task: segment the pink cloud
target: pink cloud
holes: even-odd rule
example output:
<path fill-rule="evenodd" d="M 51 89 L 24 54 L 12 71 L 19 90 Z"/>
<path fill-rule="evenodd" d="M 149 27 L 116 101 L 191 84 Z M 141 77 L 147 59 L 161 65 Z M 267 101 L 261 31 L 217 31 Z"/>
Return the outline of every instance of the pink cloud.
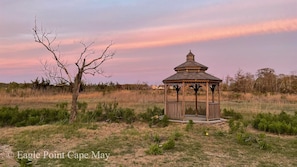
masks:
<path fill-rule="evenodd" d="M 249 24 L 237 26 L 229 26 L 218 28 L 213 28 L 205 30 L 196 26 L 192 27 L 186 27 L 188 26 L 180 27 L 172 27 L 174 28 L 167 27 L 143 30 L 138 30 L 140 31 L 126 33 L 120 43 L 116 44 L 116 48 L 125 49 L 139 48 L 154 47 L 171 45 L 201 41 L 215 40 L 219 39 L 236 37 L 260 34 L 275 33 L 297 31 L 297 19 L 293 18 L 294 19 L 289 19 L 269 21 L 259 23 Z M 134 37 L 129 41 L 126 36 Z"/>

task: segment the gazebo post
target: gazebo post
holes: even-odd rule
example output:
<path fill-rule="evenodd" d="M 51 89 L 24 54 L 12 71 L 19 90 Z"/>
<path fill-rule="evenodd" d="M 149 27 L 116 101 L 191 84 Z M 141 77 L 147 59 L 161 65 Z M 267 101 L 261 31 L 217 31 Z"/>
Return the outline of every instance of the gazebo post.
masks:
<path fill-rule="evenodd" d="M 164 104 L 165 106 L 164 111 L 164 115 L 167 115 L 167 84 L 165 84 L 164 87 Z"/>
<path fill-rule="evenodd" d="M 206 120 L 209 121 L 209 99 L 208 94 L 209 84 L 207 80 L 206 85 Z"/>
<path fill-rule="evenodd" d="M 183 98 L 182 103 L 182 115 L 181 113 L 182 120 L 184 120 L 185 114 L 185 83 L 183 80 L 182 85 Z"/>
<path fill-rule="evenodd" d="M 220 84 L 218 82 L 218 103 L 219 109 L 220 111 L 220 95 L 221 97 L 220 88 Z M 219 117 L 221 117 L 221 112 L 219 111 Z"/>

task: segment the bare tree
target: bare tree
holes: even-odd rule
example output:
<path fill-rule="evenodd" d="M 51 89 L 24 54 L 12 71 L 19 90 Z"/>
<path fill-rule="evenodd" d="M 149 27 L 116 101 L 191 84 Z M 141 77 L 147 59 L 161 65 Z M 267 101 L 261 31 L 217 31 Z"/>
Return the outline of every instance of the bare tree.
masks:
<path fill-rule="evenodd" d="M 56 66 L 52 68 L 49 67 L 47 63 L 44 63 L 44 69 L 47 71 L 48 77 L 68 83 L 72 86 L 72 98 L 70 118 L 69 121 L 71 123 L 75 121 L 77 116 L 77 103 L 79 94 L 80 86 L 81 85 L 83 76 L 86 74 L 94 75 L 99 74 L 103 74 L 102 68 L 100 68 L 103 63 L 113 57 L 115 53 L 109 51 L 112 44 L 111 43 L 105 48 L 101 54 L 97 55 L 95 53 L 90 47 L 95 43 L 93 42 L 86 44 L 82 42 L 81 43 L 83 47 L 82 51 L 79 55 L 74 63 L 77 69 L 73 77 L 69 70 L 68 64 L 61 59 L 61 55 L 59 49 L 59 45 L 53 46 L 56 39 L 56 35 L 50 38 L 52 32 L 46 32 L 42 27 L 38 28 L 35 19 L 35 25 L 33 28 L 34 37 L 35 41 L 45 47 L 51 54 L 53 59 L 56 63 Z"/>

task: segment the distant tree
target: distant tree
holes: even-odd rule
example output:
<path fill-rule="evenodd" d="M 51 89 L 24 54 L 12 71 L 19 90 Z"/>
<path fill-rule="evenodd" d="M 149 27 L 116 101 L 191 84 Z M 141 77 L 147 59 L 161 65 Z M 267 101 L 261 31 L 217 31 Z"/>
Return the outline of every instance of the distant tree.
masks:
<path fill-rule="evenodd" d="M 263 93 L 272 92 L 276 92 L 277 90 L 277 78 L 274 69 L 270 68 L 263 68 L 258 70 L 257 71 L 257 78 L 255 84 L 255 89 L 259 92 Z"/>
<path fill-rule="evenodd" d="M 36 19 L 34 28 L 33 26 L 33 31 L 35 42 L 39 43 L 49 51 L 52 56 L 52 58 L 56 63 L 56 68 L 52 67 L 53 68 L 49 67 L 47 63 L 44 63 L 44 68 L 47 72 L 48 76 L 57 80 L 65 82 L 72 86 L 72 98 L 70 118 L 69 121 L 71 123 L 75 121 L 77 116 L 77 103 L 83 76 L 86 74 L 96 75 L 94 74 L 103 74 L 103 70 L 99 67 L 107 60 L 111 59 L 115 53 L 108 51 L 112 45 L 112 43 L 107 46 L 102 53 L 97 55 L 94 51 L 91 50 L 91 46 L 95 43 L 93 42 L 86 44 L 82 42 L 81 43 L 83 47 L 82 52 L 78 56 L 75 62 L 73 63 L 76 67 L 76 71 L 73 77 L 71 71 L 70 73 L 71 68 L 69 68 L 67 63 L 62 60 L 58 44 L 55 48 L 54 43 L 56 39 L 56 36 L 50 37 L 51 33 L 46 31 L 41 27 L 37 27 Z"/>
<path fill-rule="evenodd" d="M 250 73 L 244 73 L 243 70 L 240 69 L 235 75 L 234 79 L 232 80 L 231 81 L 230 88 L 232 91 L 239 92 L 248 93 L 246 92 L 251 92 L 253 91 L 254 79 L 254 75 L 253 75 Z"/>
<path fill-rule="evenodd" d="M 281 74 L 277 76 L 277 83 L 278 91 L 281 93 L 297 93 L 297 77 L 296 75 L 292 73 L 293 74 L 289 75 Z"/>

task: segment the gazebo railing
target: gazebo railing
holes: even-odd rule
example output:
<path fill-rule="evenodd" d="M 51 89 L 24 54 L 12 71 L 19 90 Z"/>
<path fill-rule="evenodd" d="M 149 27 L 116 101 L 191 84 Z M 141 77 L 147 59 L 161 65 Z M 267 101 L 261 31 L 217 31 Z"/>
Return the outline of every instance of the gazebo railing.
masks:
<path fill-rule="evenodd" d="M 166 116 L 167 114 L 168 118 L 173 119 L 182 120 L 184 116 L 183 117 L 182 108 L 182 102 L 178 102 L 174 101 L 172 102 L 167 102 L 166 111 Z"/>
<path fill-rule="evenodd" d="M 172 102 L 167 102 L 166 109 L 166 115 L 171 119 L 182 120 L 184 119 L 183 108 L 182 102 L 170 101 Z M 206 102 L 197 102 L 197 108 L 198 112 L 196 112 L 196 102 L 194 101 L 186 101 L 185 104 L 185 114 L 188 115 L 206 115 Z M 209 116 L 208 118 L 209 120 L 220 119 L 220 107 L 219 103 L 215 103 L 209 102 Z"/>
<path fill-rule="evenodd" d="M 213 102 L 209 103 L 209 120 L 220 119 L 220 104 L 215 102 L 216 103 L 211 103 Z"/>
<path fill-rule="evenodd" d="M 186 110 L 185 114 L 188 115 L 197 115 L 195 114 L 202 115 L 206 115 L 206 103 L 204 102 L 197 101 L 199 102 L 197 102 L 197 106 L 198 114 L 196 111 L 196 105 L 195 101 L 186 101 L 185 104 L 185 110 Z"/>

